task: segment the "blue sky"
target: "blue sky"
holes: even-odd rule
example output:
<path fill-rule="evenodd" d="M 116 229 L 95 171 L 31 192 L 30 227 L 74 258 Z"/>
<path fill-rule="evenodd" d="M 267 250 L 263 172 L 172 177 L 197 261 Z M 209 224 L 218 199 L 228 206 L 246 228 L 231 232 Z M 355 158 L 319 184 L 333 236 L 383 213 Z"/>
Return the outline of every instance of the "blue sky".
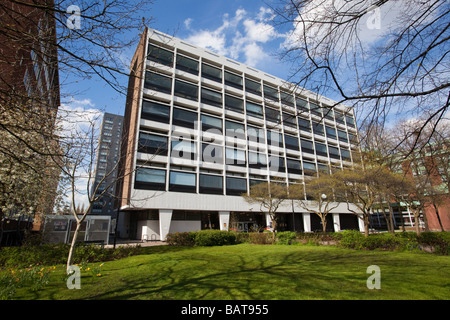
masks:
<path fill-rule="evenodd" d="M 281 44 L 285 39 L 284 35 L 276 32 L 269 23 L 273 16 L 269 6 L 272 4 L 276 5 L 276 0 L 261 1 L 257 0 L 231 0 L 227 1 L 219 0 L 200 1 L 196 0 L 179 0 L 163 1 L 159 0 L 154 3 L 148 15 L 154 17 L 149 27 L 226 56 L 281 78 L 286 79 L 289 73 L 287 64 L 280 62 L 277 54 Z M 123 115 L 125 107 L 125 96 L 121 95 L 110 88 L 103 81 L 96 79 L 91 79 L 68 85 L 63 85 L 62 90 L 65 95 L 62 100 L 62 105 L 69 105 L 73 108 L 86 109 L 98 109 L 111 113 Z M 130 60 L 136 48 L 131 48 L 123 53 L 124 60 Z M 123 85 L 127 85 L 127 80 L 124 76 Z"/>

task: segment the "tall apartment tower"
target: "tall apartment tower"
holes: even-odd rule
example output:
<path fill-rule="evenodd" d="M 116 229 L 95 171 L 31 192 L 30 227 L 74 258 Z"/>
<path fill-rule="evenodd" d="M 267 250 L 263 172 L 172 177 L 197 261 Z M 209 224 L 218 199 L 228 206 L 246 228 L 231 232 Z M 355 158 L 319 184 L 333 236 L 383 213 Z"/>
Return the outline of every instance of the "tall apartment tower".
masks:
<path fill-rule="evenodd" d="M 250 205 L 241 197 L 256 183 L 281 180 L 287 184 L 300 183 L 320 170 L 333 170 L 352 165 L 352 151 L 358 151 L 358 135 L 353 110 L 341 104 L 331 109 L 334 102 L 313 92 L 295 86 L 276 77 L 151 29 L 145 29 L 132 61 L 124 123 L 124 140 L 120 170 L 125 177 L 120 185 L 119 224 L 120 236 L 146 240 L 164 240 L 168 233 L 211 228 L 226 230 L 233 227 L 244 232 L 253 226 L 270 226 L 270 216 L 260 210 L 259 205 Z M 280 217 L 279 227 L 286 230 L 311 231 L 321 228 L 317 217 L 302 210 L 290 202 L 278 210 Z M 326 225 L 334 229 L 361 228 L 356 217 L 348 211 L 346 204 L 342 203 L 329 217 L 332 221 Z"/>
<path fill-rule="evenodd" d="M 123 116 L 113 114 L 109 113 L 105 113 L 103 119 L 100 132 L 96 163 L 95 176 L 93 187 L 95 191 L 98 185 L 97 194 L 101 194 L 106 188 L 106 190 L 100 199 L 93 203 L 91 213 L 94 214 L 109 215 L 115 218 L 115 194 L 116 183 L 118 176 L 118 163 L 120 155 L 120 150 L 122 138 L 122 134 Z"/>
<path fill-rule="evenodd" d="M 3 224 L 3 219 L 21 219 L 22 215 L 31 218 L 52 213 L 55 202 L 59 171 L 47 155 L 59 148 L 53 137 L 57 112 L 60 104 L 60 96 L 54 2 L 50 0 L 32 0 L 16 1 L 0 0 L 0 115 L 0 162 L 2 173 L 0 188 L 0 206 L 10 208 L 6 210 L 0 209 L 0 230 L 7 228 L 14 223 Z M 0 242 L 2 237 L 0 231 Z M 34 179 L 30 179 L 31 174 Z"/>

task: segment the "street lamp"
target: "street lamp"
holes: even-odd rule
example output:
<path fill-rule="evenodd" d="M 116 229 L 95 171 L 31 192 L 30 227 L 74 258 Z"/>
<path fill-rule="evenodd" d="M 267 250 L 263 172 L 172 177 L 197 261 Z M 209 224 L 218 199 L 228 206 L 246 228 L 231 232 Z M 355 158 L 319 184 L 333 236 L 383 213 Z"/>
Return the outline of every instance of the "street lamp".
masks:
<path fill-rule="evenodd" d="M 327 195 L 323 193 L 321 196 L 322 200 L 324 200 L 324 202 L 327 198 Z"/>

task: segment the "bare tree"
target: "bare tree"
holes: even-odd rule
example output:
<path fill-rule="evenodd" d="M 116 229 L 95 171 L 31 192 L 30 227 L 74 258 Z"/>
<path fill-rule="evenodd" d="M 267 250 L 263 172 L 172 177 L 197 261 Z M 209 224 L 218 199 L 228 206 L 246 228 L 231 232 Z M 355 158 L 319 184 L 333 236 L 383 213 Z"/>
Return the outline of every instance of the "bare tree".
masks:
<path fill-rule="evenodd" d="M 336 100 L 338 104 L 343 103 L 355 107 L 361 122 L 367 125 L 377 124 L 382 126 L 393 117 L 399 114 L 413 118 L 428 111 L 428 117 L 424 125 L 432 121 L 439 122 L 448 110 L 450 99 L 449 67 L 450 5 L 447 1 L 422 1 L 418 0 L 378 1 L 365 0 L 361 1 L 329 0 L 282 0 L 280 7 L 273 9 L 277 15 L 276 21 L 280 30 L 288 29 L 283 57 L 294 65 L 291 80 L 300 86 L 325 95 Z"/>
<path fill-rule="evenodd" d="M 327 215 L 340 204 L 336 201 L 334 201 L 334 195 L 335 181 L 331 175 L 327 173 L 320 172 L 317 177 L 312 178 L 305 181 L 305 187 L 307 191 L 307 195 L 309 199 L 305 200 L 304 197 L 303 184 L 294 184 L 289 186 L 289 196 L 294 199 L 295 199 L 299 206 L 308 212 L 316 214 L 321 220 L 322 226 L 322 230 L 325 234 L 327 225 Z"/>
<path fill-rule="evenodd" d="M 122 0 L 109 0 L 77 1 L 76 6 L 73 1 L 61 0 L 7 0 L 0 2 L 0 41 L 6 45 L 0 50 L 0 153 L 0 161 L 4 170 L 0 172 L 3 194 L 18 195 L 27 188 L 31 196 L 21 199 L 0 199 L 0 219 L 13 205 L 17 211 L 34 213 L 40 199 L 46 197 L 50 199 L 55 197 L 58 173 L 48 172 L 49 164 L 61 163 L 66 155 L 63 149 L 58 147 L 60 137 L 55 134 L 56 115 L 60 104 L 60 86 L 72 85 L 89 78 L 96 78 L 125 96 L 129 69 L 127 52 L 139 39 L 139 32 L 150 21 L 149 8 L 152 2 L 147 0 L 126 1 Z M 44 183 L 53 187 L 44 195 L 38 195 L 44 182 L 43 176 L 53 178 L 52 183 Z M 47 208 L 40 211 L 47 213 L 52 211 L 52 206 L 47 204 Z M 70 92 L 71 97 L 76 94 L 75 89 Z"/>
<path fill-rule="evenodd" d="M 288 191 L 286 185 L 281 183 L 271 182 L 267 182 L 265 183 L 260 183 L 255 185 L 250 188 L 250 192 L 242 195 L 247 202 L 251 204 L 259 204 L 262 212 L 267 212 L 272 220 L 272 226 L 274 230 L 274 238 L 278 225 L 278 217 L 276 213 L 278 209 L 284 201 L 288 199 Z"/>

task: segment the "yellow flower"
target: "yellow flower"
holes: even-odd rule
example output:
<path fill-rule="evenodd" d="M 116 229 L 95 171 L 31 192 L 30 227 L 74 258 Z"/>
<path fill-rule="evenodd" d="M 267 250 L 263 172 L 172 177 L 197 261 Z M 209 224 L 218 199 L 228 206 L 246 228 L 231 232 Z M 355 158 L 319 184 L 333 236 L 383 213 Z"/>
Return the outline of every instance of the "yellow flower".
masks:
<path fill-rule="evenodd" d="M 99 273 L 98 272 L 97 277 L 100 277 L 102 275 Z"/>

